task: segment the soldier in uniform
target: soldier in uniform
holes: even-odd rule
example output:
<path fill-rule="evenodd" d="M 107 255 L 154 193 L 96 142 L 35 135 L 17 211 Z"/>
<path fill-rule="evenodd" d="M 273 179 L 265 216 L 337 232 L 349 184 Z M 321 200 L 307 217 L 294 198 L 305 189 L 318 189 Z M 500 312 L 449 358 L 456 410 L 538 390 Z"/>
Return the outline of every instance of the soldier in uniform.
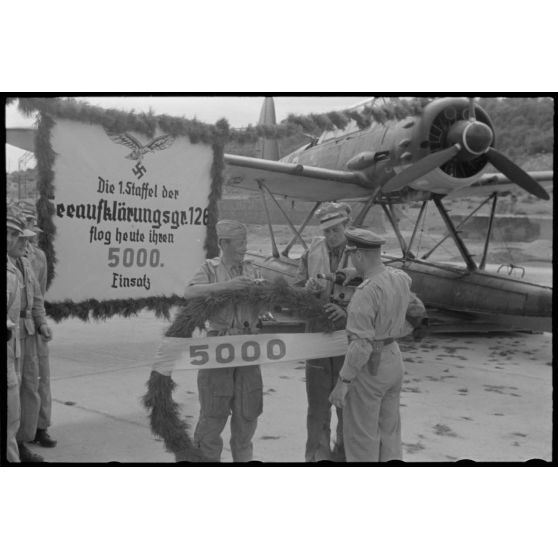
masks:
<path fill-rule="evenodd" d="M 317 278 L 318 274 L 324 276 L 333 274 L 342 267 L 346 242 L 344 233 L 350 219 L 350 205 L 337 203 L 327 203 L 317 213 L 323 234 L 314 238 L 309 248 L 301 257 L 295 283 L 299 286 L 305 286 L 322 300 L 331 319 L 337 322 L 339 329 L 344 327 L 346 316 L 345 309 L 329 301 L 333 290 L 333 281 Z M 337 425 L 335 446 L 332 453 L 330 446 L 331 430 L 331 406 L 329 396 L 337 381 L 344 358 L 343 356 L 307 360 L 305 369 L 306 387 L 308 405 L 307 416 L 307 438 L 305 456 L 305 461 L 310 462 L 325 460 L 344 461 L 343 442 L 343 421 L 341 408 L 337 408 Z M 308 323 L 307 332 L 316 331 L 314 323 Z"/>
<path fill-rule="evenodd" d="M 410 333 L 406 319 L 407 310 L 412 299 L 410 276 L 400 270 L 384 266 L 381 259 L 381 247 L 385 240 L 369 230 L 355 228 L 346 230 L 347 245 L 346 250 L 350 252 L 352 263 L 364 282 L 356 288 L 348 307 L 347 330 L 349 345 L 337 384 L 331 395 L 332 403 L 343 408 L 345 453 L 348 462 L 374 462 L 402 459 L 400 412 L 400 394 L 404 370 L 401 354 L 395 338 Z"/>
<path fill-rule="evenodd" d="M 200 417 L 194 433 L 194 443 L 210 461 L 220 461 L 223 443 L 221 434 L 231 414 L 231 435 L 230 444 L 234 462 L 247 462 L 253 459 L 253 448 L 252 439 L 257 427 L 257 420 L 263 409 L 263 388 L 260 367 L 253 365 L 240 367 L 199 370 L 197 379 L 200 404 Z M 220 220 L 216 226 L 221 255 L 204 263 L 187 286 L 185 296 L 190 297 L 209 295 L 231 289 L 244 290 L 260 277 L 258 270 L 248 261 L 244 261 L 247 245 L 247 229 L 242 223 L 229 220 Z M 258 309 L 249 304 L 225 305 L 209 322 L 208 336 L 221 336 L 254 333 L 258 320 Z"/>
<path fill-rule="evenodd" d="M 7 353 L 7 458 L 11 462 L 20 462 L 18 447 L 16 437 L 20 423 L 20 380 L 18 376 L 20 353 L 19 325 L 21 288 L 17 269 L 8 256 L 7 261 L 7 320 L 8 330 Z M 9 253 L 21 237 L 27 238 L 33 235 L 32 231 L 26 230 L 22 221 L 16 217 L 7 215 L 7 252 Z"/>
<path fill-rule="evenodd" d="M 48 343 L 44 341 L 41 335 L 36 335 L 38 364 L 39 368 L 39 386 L 40 406 L 37 430 L 34 442 L 44 447 L 56 447 L 57 441 L 51 438 L 47 430 L 51 423 L 51 415 L 52 401 L 50 385 L 50 369 Z M 47 266 L 46 255 L 37 245 L 38 236 L 42 231 L 37 225 L 35 209 L 23 209 L 21 213 L 26 220 L 27 228 L 37 234 L 29 239 L 26 256 L 30 262 L 40 287 L 41 293 L 44 299 L 47 282 Z"/>
<path fill-rule="evenodd" d="M 52 333 L 47 323 L 43 299 L 39 285 L 28 259 L 24 256 L 27 248 L 27 237 L 20 236 L 14 244 L 9 248 L 8 253 L 10 260 L 15 266 L 21 286 L 21 304 L 19 318 L 19 337 L 21 349 L 21 357 L 19 361 L 19 374 L 21 379 L 20 394 L 20 404 L 21 408 L 20 425 L 17 435 L 18 448 L 21 461 L 26 462 L 43 461 L 42 457 L 30 451 L 24 443 L 35 441 L 40 406 L 39 385 L 39 374 L 36 335 L 41 335 L 46 342 L 52 338 Z"/>

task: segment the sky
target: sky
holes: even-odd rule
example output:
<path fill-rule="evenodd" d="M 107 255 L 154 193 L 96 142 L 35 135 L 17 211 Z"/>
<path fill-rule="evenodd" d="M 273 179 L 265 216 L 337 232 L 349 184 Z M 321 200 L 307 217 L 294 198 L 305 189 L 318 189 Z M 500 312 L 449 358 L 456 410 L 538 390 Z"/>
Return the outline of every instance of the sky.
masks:
<path fill-rule="evenodd" d="M 128 111 L 133 109 L 139 112 L 146 111 L 152 108 L 155 113 L 166 114 L 198 119 L 209 124 L 213 124 L 222 117 L 226 118 L 232 127 L 240 127 L 257 123 L 264 97 L 218 97 L 180 97 L 83 97 L 79 99 L 106 108 L 114 108 Z M 276 114 L 278 123 L 290 113 L 305 114 L 312 112 L 318 113 L 347 108 L 369 98 L 364 96 L 324 97 L 313 96 L 285 97 L 275 97 Z M 17 109 L 17 102 L 6 108 L 6 127 L 33 127 L 34 119 L 23 116 Z M 6 163 L 8 173 L 18 169 L 18 160 L 26 152 L 13 146 L 6 145 Z M 33 167 L 35 163 L 32 158 L 26 167 Z"/>

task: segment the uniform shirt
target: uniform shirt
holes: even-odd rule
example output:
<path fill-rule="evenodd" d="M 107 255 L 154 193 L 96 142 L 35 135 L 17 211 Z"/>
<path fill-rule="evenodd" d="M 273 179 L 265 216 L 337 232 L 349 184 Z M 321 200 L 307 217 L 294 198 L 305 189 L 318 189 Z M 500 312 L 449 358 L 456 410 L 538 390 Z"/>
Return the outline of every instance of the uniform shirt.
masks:
<path fill-rule="evenodd" d="M 238 276 L 242 275 L 254 279 L 260 278 L 260 274 L 256 267 L 249 261 L 245 261 L 235 269 L 224 265 L 219 257 L 207 260 L 200 268 L 188 285 L 189 286 L 218 283 L 228 281 Z M 246 321 L 250 329 L 254 328 L 258 320 L 259 310 L 258 308 L 248 304 L 243 304 L 233 305 L 231 304 L 226 306 L 209 320 L 208 331 L 231 332 L 230 330 L 239 330 L 234 333 L 240 333 L 245 327 Z"/>
<path fill-rule="evenodd" d="M 19 326 L 20 322 L 21 294 L 21 284 L 18 276 L 19 272 L 11 261 L 8 258 L 7 263 L 7 316 L 15 325 L 11 339 L 8 343 L 8 354 L 9 358 L 19 358 L 20 352 Z"/>
<path fill-rule="evenodd" d="M 34 274 L 29 260 L 25 257 L 15 258 L 15 263 L 21 286 L 21 311 L 26 313 L 25 318 L 20 318 L 20 336 L 29 335 L 33 335 L 42 325 L 47 323 L 43 296 L 42 296 L 39 284 Z"/>
<path fill-rule="evenodd" d="M 47 279 L 47 263 L 46 256 L 43 250 L 32 244 L 28 244 L 28 252 L 27 256 L 31 264 L 33 271 L 41 289 L 41 293 L 44 297 L 46 291 Z"/>
<path fill-rule="evenodd" d="M 311 274 L 314 275 L 313 270 L 309 270 L 308 266 L 308 262 L 310 249 L 304 252 L 300 259 L 295 283 L 303 286 L 310 277 Z M 345 241 L 341 246 L 334 248 L 329 248 L 326 244 L 329 261 L 329 272 L 336 272 L 341 262 L 346 244 Z M 323 237 L 317 237 L 324 240 Z"/>
<path fill-rule="evenodd" d="M 348 314 L 346 331 L 349 337 L 349 346 L 341 374 L 344 379 L 352 380 L 368 361 L 372 352 L 379 349 L 380 345 L 374 346 L 375 341 L 398 337 L 405 333 L 405 318 L 411 297 L 411 278 L 403 271 L 386 266 L 382 271 L 366 279 L 355 290 L 347 310 Z"/>

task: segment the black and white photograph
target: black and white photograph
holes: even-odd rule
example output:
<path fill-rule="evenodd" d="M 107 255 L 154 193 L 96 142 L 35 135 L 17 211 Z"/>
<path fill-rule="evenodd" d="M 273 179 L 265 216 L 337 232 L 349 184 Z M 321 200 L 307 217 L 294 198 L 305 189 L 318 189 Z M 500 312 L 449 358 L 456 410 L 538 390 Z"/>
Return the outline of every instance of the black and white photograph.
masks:
<path fill-rule="evenodd" d="M 540 94 L 399 94 L 313 94 L 115 95 L 23 95 L 6 98 L 7 335 L 6 420 L 2 422 L 2 465 L 96 464 L 299 465 L 523 463 L 542 464 L 553 461 L 552 303 L 554 98 Z"/>

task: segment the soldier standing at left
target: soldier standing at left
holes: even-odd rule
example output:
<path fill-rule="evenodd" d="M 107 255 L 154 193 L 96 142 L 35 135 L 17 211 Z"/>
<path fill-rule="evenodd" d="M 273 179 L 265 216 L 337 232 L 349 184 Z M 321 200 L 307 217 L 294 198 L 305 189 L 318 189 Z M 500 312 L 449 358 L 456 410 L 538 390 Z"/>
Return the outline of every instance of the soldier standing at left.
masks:
<path fill-rule="evenodd" d="M 56 447 L 57 441 L 51 438 L 47 430 L 51 423 L 51 417 L 52 399 L 50 385 L 50 369 L 48 343 L 43 340 L 42 335 L 36 335 L 38 364 L 39 370 L 39 385 L 40 407 L 36 436 L 33 442 L 45 447 Z M 37 245 L 38 235 L 43 232 L 37 225 L 35 209 L 22 209 L 22 215 L 26 220 L 27 228 L 37 234 L 29 238 L 26 255 L 30 262 L 40 287 L 41 293 L 44 299 L 47 283 L 47 266 L 46 255 Z"/>
<path fill-rule="evenodd" d="M 261 371 L 259 365 L 247 365 L 231 368 L 203 369 L 198 372 L 198 388 L 200 403 L 200 417 L 194 433 L 194 442 L 209 461 L 220 462 L 223 446 L 222 433 L 231 415 L 231 434 L 230 445 L 234 462 L 247 462 L 253 459 L 253 439 L 257 426 L 258 418 L 263 410 L 263 389 Z M 186 288 L 185 296 L 189 297 L 210 295 L 229 290 L 245 290 L 260 276 L 256 267 L 249 261 L 245 260 L 247 233 L 246 227 L 237 221 L 221 220 L 215 225 L 222 256 L 206 261 L 197 272 Z M 248 303 L 225 304 L 220 311 L 209 320 L 208 336 L 223 336 L 256 333 L 258 318 L 258 308 Z"/>
<path fill-rule="evenodd" d="M 22 462 L 38 462 L 43 461 L 42 457 L 32 452 L 24 443 L 34 441 L 36 433 L 40 408 L 39 381 L 39 369 L 38 364 L 36 334 L 42 335 L 44 341 L 50 341 L 52 333 L 47 323 L 43 299 L 40 288 L 29 261 L 25 256 L 27 245 L 27 237 L 20 236 L 8 249 L 8 255 L 11 262 L 16 268 L 21 286 L 21 305 L 19 317 L 19 338 L 21 349 L 21 357 L 19 361 L 19 372 L 21 380 L 20 395 L 21 412 L 19 429 L 17 436 L 19 454 Z M 12 218 L 23 224 L 18 215 Z"/>
<path fill-rule="evenodd" d="M 16 437 L 20 424 L 20 380 L 18 373 L 20 355 L 19 322 L 21 299 L 21 287 L 16 267 L 7 257 L 7 329 L 8 333 L 7 348 L 7 458 L 8 462 L 20 462 L 20 459 Z M 25 229 L 22 221 L 11 216 L 7 216 L 7 253 L 17 244 L 19 237 L 27 237 L 33 233 Z"/>

